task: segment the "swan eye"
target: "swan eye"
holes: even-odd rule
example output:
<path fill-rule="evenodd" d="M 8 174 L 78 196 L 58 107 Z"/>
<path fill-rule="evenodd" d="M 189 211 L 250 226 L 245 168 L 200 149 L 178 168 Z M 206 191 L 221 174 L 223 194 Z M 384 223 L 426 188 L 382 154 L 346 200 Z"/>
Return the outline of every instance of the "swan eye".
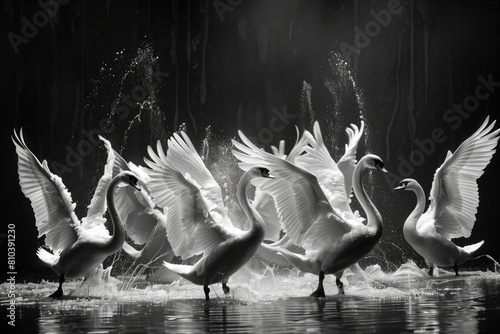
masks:
<path fill-rule="evenodd" d="M 270 173 L 268 169 L 264 168 L 259 168 L 262 177 L 269 177 L 270 175 Z"/>
<path fill-rule="evenodd" d="M 378 160 L 374 160 L 374 163 L 376 167 L 380 169 L 384 169 L 384 163 L 382 161 Z"/>
<path fill-rule="evenodd" d="M 129 181 L 130 185 L 134 186 L 132 187 L 137 187 L 138 183 L 138 179 L 136 177 L 132 176 L 130 176 L 130 180 Z"/>

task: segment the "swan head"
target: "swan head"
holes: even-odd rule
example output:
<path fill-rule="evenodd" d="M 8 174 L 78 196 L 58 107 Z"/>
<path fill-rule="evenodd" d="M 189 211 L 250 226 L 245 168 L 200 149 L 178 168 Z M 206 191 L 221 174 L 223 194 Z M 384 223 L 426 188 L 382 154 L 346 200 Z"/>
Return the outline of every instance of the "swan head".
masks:
<path fill-rule="evenodd" d="M 272 179 L 276 178 L 274 176 L 270 174 L 270 172 L 267 168 L 263 167 L 252 167 L 254 168 L 250 168 L 247 172 L 248 175 L 249 173 L 250 178 L 261 178 Z"/>
<path fill-rule="evenodd" d="M 127 171 L 122 171 L 121 173 L 116 176 L 116 178 L 119 178 L 121 182 L 122 182 L 131 186 L 136 189 L 136 190 L 141 191 L 141 189 L 138 185 L 138 181 L 139 182 L 137 177 L 133 172 Z"/>
<path fill-rule="evenodd" d="M 389 172 L 385 169 L 383 160 L 378 156 L 373 154 L 367 154 L 362 158 L 358 164 L 362 164 L 363 165 L 367 168 L 373 169 L 377 169 L 385 173 Z"/>
<path fill-rule="evenodd" d="M 275 177 L 274 176 L 270 174 L 270 172 L 267 168 L 263 167 L 251 167 L 245 174 L 248 179 L 252 185 L 256 187 L 260 187 L 269 181 L 269 179 L 274 179 Z"/>
<path fill-rule="evenodd" d="M 407 178 L 400 181 L 399 184 L 394 190 L 412 190 L 416 189 L 419 185 L 417 181 L 413 179 L 409 178 Z"/>

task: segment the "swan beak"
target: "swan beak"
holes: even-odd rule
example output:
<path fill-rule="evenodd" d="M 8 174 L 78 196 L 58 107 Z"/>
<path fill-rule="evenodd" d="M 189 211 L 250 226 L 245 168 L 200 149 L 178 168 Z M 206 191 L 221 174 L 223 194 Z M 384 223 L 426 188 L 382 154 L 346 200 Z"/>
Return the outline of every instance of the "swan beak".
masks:
<path fill-rule="evenodd" d="M 406 188 L 406 186 L 404 185 L 399 185 L 399 186 L 394 188 L 394 190 L 402 190 Z"/>
<path fill-rule="evenodd" d="M 141 191 L 141 189 L 139 185 L 138 184 L 138 180 L 136 179 L 132 180 L 131 179 L 130 185 L 135 189 L 138 191 Z"/>
<path fill-rule="evenodd" d="M 384 173 L 386 174 L 389 172 L 384 168 L 386 167 L 383 167 L 377 166 L 377 170 L 378 169 Z"/>
<path fill-rule="evenodd" d="M 275 175 L 269 174 L 268 173 L 267 178 L 274 179 L 277 177 L 273 176 Z"/>

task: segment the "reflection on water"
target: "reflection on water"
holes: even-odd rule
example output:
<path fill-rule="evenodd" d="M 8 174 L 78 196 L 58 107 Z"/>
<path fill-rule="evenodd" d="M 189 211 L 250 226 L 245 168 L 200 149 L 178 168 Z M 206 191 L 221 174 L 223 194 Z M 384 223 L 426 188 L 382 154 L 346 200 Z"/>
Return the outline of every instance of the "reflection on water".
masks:
<path fill-rule="evenodd" d="M 393 273 L 385 274 L 376 266 L 369 267 L 361 275 L 347 272 L 346 296 L 331 295 L 324 299 L 317 300 L 306 296 L 313 290 L 317 279 L 312 275 L 303 275 L 290 269 L 289 274 L 269 275 L 269 268 L 261 274 L 245 272 L 231 280 L 232 295 L 228 297 L 221 296 L 221 286 L 213 285 L 213 291 L 218 291 L 219 297 L 206 303 L 200 287 L 181 281 L 163 285 L 159 284 L 138 286 L 127 291 L 111 290 L 110 285 L 119 286 L 119 281 L 104 282 L 100 284 L 101 291 L 83 287 L 79 288 L 80 282 L 68 282 L 67 291 L 77 290 L 62 300 L 54 301 L 46 296 L 56 287 L 56 283 L 30 284 L 18 284 L 16 288 L 20 296 L 16 301 L 16 332 L 66 333 L 109 332 L 151 333 L 156 332 L 286 332 L 399 332 L 461 332 L 466 333 L 491 331 L 495 329 L 500 312 L 500 275 L 490 272 L 464 272 L 460 278 L 442 270 L 439 277 L 428 278 L 411 263 Z M 331 294 L 336 293 L 335 282 L 331 279 L 324 285 Z M 1 287 L 2 305 L 8 305 L 4 294 L 6 288 L 4 283 Z"/>

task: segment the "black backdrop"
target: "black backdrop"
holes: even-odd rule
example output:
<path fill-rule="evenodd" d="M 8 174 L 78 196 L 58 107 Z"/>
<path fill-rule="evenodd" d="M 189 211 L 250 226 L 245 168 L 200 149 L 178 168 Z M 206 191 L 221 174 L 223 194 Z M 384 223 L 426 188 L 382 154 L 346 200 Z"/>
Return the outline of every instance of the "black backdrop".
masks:
<path fill-rule="evenodd" d="M 390 179 L 372 173 L 370 191 L 384 218 L 385 230 L 380 246 L 392 263 L 398 265 L 410 258 L 423 267 L 423 260 L 404 242 L 401 226 L 416 203 L 411 193 L 395 193 L 391 190 L 402 175 L 414 177 L 429 192 L 435 169 L 442 163 L 448 149 L 453 150 L 478 127 L 487 115 L 497 118 L 500 92 L 499 53 L 499 3 L 492 1 L 403 1 L 395 3 L 380 0 L 368 1 L 209 0 L 203 1 L 68 1 L 12 1 L 4 1 L 0 18 L 3 34 L 1 51 L 2 99 L 6 121 L 2 122 L 3 174 L 8 195 L 3 201 L 3 234 L 8 223 L 16 224 L 16 259 L 18 271 L 30 279 L 44 268 L 36 258 L 37 234 L 29 201 L 23 196 L 18 183 L 15 151 L 10 139 L 13 129 L 23 128 L 28 145 L 40 159 L 46 159 L 62 178 L 78 204 L 79 213 L 84 212 L 102 169 L 103 150 L 91 141 L 100 129 L 127 159 L 141 164 L 147 146 L 159 139 L 164 142 L 182 123 L 198 147 L 209 131 L 216 140 L 210 141 L 212 152 L 240 129 L 264 147 L 284 139 L 290 142 L 295 138 L 295 125 L 311 130 L 312 120 L 319 120 L 335 158 L 340 155 L 345 141 L 344 128 L 363 117 L 368 127 L 364 142 L 357 153 L 372 152 L 381 156 L 392 173 Z M 461 245 L 486 239 L 484 251 L 500 259 L 496 236 L 499 230 L 496 216 L 499 158 L 497 153 L 480 180 L 480 205 L 471 240 L 457 240 Z M 491 261 L 471 261 L 470 266 L 492 269 Z M 71 154 L 80 150 L 80 158 Z"/>

